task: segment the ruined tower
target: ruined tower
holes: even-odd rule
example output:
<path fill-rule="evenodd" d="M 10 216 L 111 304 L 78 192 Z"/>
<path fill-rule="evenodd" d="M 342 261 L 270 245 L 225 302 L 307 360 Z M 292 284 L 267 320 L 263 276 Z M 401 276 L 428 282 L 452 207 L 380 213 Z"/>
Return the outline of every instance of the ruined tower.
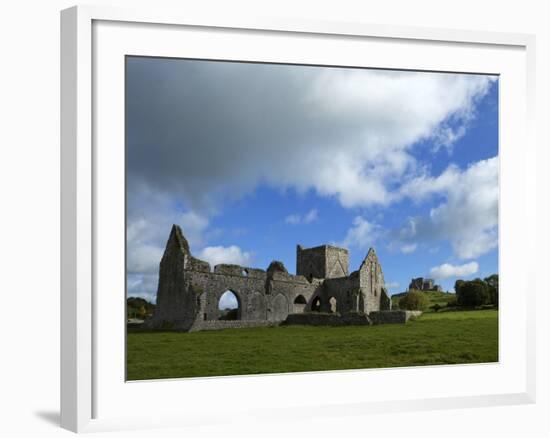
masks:
<path fill-rule="evenodd" d="M 326 245 L 309 248 L 304 248 L 300 245 L 297 246 L 296 267 L 296 274 L 301 275 L 309 279 L 316 278 L 320 279 L 345 277 L 349 275 L 349 255 L 347 249 Z"/>

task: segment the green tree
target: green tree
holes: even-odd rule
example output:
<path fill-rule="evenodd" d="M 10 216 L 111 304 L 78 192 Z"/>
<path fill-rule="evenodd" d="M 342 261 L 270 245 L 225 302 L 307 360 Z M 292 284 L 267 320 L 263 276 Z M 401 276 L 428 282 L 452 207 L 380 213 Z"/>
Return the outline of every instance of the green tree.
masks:
<path fill-rule="evenodd" d="M 494 274 L 484 279 L 488 286 L 490 301 L 490 303 L 495 305 L 498 306 L 499 281 L 499 277 L 498 274 Z"/>
<path fill-rule="evenodd" d="M 490 302 L 489 287 L 487 283 L 479 278 L 471 281 L 465 281 L 460 284 L 457 293 L 457 301 L 459 306 L 468 307 L 479 306 Z"/>
<path fill-rule="evenodd" d="M 147 315 L 147 311 L 144 305 L 141 305 L 138 310 L 138 314 L 139 318 L 144 319 Z"/>
<path fill-rule="evenodd" d="M 418 291 L 410 291 L 399 300 L 399 308 L 409 310 L 425 310 L 429 304 L 429 300 L 425 293 Z"/>
<path fill-rule="evenodd" d="M 127 297 L 127 318 L 134 318 L 138 317 L 144 319 L 154 313 L 155 305 L 142 298 L 136 297 Z"/>

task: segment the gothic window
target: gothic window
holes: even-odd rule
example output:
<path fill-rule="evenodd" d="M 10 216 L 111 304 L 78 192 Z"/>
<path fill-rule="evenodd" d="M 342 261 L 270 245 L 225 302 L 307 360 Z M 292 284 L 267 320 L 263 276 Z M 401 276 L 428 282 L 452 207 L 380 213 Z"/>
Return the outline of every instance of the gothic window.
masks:
<path fill-rule="evenodd" d="M 337 301 L 335 297 L 330 297 L 329 302 L 329 312 L 331 313 L 335 313 L 337 309 Z"/>
<path fill-rule="evenodd" d="M 218 304 L 219 315 L 218 319 L 223 320 L 239 320 L 241 317 L 241 306 L 238 297 L 234 292 L 230 290 L 226 290 L 220 297 Z"/>
<path fill-rule="evenodd" d="M 313 301 L 311 306 L 311 310 L 315 312 L 320 312 L 321 310 L 321 301 L 320 297 L 316 297 Z"/>

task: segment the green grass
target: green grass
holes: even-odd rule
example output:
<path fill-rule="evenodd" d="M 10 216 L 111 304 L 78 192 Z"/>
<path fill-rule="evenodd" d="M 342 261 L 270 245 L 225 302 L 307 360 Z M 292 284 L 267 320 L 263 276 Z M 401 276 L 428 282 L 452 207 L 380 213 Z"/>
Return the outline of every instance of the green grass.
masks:
<path fill-rule="evenodd" d="M 445 307 L 449 301 L 454 299 L 456 297 L 455 293 L 432 291 L 421 292 L 428 298 L 429 302 L 428 310 L 427 308 L 425 312 L 432 312 L 433 310 L 429 308 L 431 306 L 438 304 L 442 307 Z M 398 294 L 393 294 L 391 298 L 392 302 L 392 309 L 399 309 L 398 303 L 400 298 L 404 296 L 406 292 Z"/>
<path fill-rule="evenodd" d="M 324 327 L 300 326 L 286 326 L 267 328 L 234 329 L 188 333 L 164 332 L 128 332 L 127 355 L 127 376 L 129 380 L 292 372 L 448 364 L 478 363 L 498 361 L 498 310 L 481 310 L 424 314 L 419 318 L 406 324 L 394 324 L 370 326 Z"/>

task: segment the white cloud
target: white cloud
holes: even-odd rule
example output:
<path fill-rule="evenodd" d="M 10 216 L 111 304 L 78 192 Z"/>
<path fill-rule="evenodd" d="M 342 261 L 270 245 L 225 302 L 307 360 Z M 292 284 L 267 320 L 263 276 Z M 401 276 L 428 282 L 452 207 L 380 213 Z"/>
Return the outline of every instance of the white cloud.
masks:
<path fill-rule="evenodd" d="M 408 244 L 401 246 L 400 251 L 404 254 L 409 254 L 415 252 L 417 248 L 417 244 Z"/>
<path fill-rule="evenodd" d="M 471 262 L 461 265 L 454 265 L 447 263 L 434 267 L 430 269 L 430 276 L 438 280 L 453 278 L 466 277 L 474 274 L 478 272 L 479 266 L 477 262 Z"/>
<path fill-rule="evenodd" d="M 183 232 L 193 249 L 202 246 L 209 234 L 207 230 L 209 222 L 205 216 L 193 211 L 189 211 L 183 214 L 171 211 L 171 204 L 163 197 L 153 198 L 145 195 L 143 201 L 139 206 L 140 210 L 137 216 L 132 210 L 128 215 L 127 232 L 127 266 L 128 272 L 137 273 L 158 273 L 159 263 L 173 223 L 181 224 Z"/>
<path fill-rule="evenodd" d="M 303 218 L 303 223 L 307 224 L 316 221 L 318 218 L 318 213 L 317 209 L 311 209 Z"/>
<path fill-rule="evenodd" d="M 422 140 L 431 139 L 447 148 L 463 134 L 465 125 L 472 119 L 477 101 L 486 94 L 494 76 L 329 68 L 325 69 L 241 63 L 218 63 L 132 59 L 128 67 L 129 124 L 133 131 L 128 143 L 132 151 L 129 163 L 130 188 L 135 180 L 144 181 L 156 189 L 176 193 L 195 210 L 197 205 L 211 207 L 221 200 L 238 197 L 251 192 L 262 182 L 280 188 L 293 188 L 302 193 L 312 189 L 319 195 L 334 197 L 345 207 L 387 205 L 399 199 L 399 186 L 405 178 L 416 173 L 418 165 L 410 150 Z"/>
<path fill-rule="evenodd" d="M 403 242 L 409 242 L 413 238 L 448 239 L 457 257 L 464 259 L 475 258 L 498 246 L 498 202 L 499 198 L 498 171 L 498 157 L 474 163 L 465 170 L 461 170 L 455 166 L 449 166 L 439 177 L 422 176 L 415 178 L 402 187 L 401 193 L 417 201 L 436 195 L 444 198 L 443 202 L 431 209 L 427 217 L 410 219 L 408 224 L 399 231 L 397 238 Z"/>
<path fill-rule="evenodd" d="M 386 282 L 385 285 L 386 289 L 391 290 L 393 289 L 394 290 L 399 288 L 400 287 L 400 283 L 396 282 Z"/>
<path fill-rule="evenodd" d="M 151 302 L 155 303 L 158 284 L 158 274 L 129 274 L 127 280 L 127 297 L 138 297 L 143 298 Z"/>
<path fill-rule="evenodd" d="M 293 225 L 304 224 L 308 224 L 313 222 L 318 219 L 318 213 L 317 209 L 312 209 L 304 215 L 296 214 L 292 214 L 285 217 L 285 223 Z"/>
<path fill-rule="evenodd" d="M 352 247 L 356 247 L 363 250 L 369 249 L 378 237 L 378 233 L 381 229 L 378 225 L 368 221 L 361 216 L 357 216 L 353 221 L 352 227 L 348 229 L 345 239 L 340 245 L 347 248 Z"/>
<path fill-rule="evenodd" d="M 253 257 L 251 252 L 242 251 L 237 245 L 232 245 L 227 247 L 219 246 L 212 246 L 206 247 L 199 252 L 198 258 L 209 262 L 212 267 L 218 264 L 234 264 L 243 266 L 247 266 L 252 262 Z"/>
<path fill-rule="evenodd" d="M 289 224 L 294 225 L 300 224 L 301 220 L 301 216 L 298 214 L 292 214 L 285 217 L 285 223 Z"/>
<path fill-rule="evenodd" d="M 182 230 L 182 232 L 191 246 L 198 246 L 202 244 L 204 240 L 204 234 L 209 224 L 209 221 L 207 217 L 194 211 L 189 211 L 182 214 L 179 220 Z"/>
<path fill-rule="evenodd" d="M 163 249 L 153 245 L 141 244 L 137 244 L 132 246 L 131 250 L 128 251 L 127 256 L 127 268 L 129 272 L 150 273 L 158 272 L 160 261 L 163 253 Z"/>

